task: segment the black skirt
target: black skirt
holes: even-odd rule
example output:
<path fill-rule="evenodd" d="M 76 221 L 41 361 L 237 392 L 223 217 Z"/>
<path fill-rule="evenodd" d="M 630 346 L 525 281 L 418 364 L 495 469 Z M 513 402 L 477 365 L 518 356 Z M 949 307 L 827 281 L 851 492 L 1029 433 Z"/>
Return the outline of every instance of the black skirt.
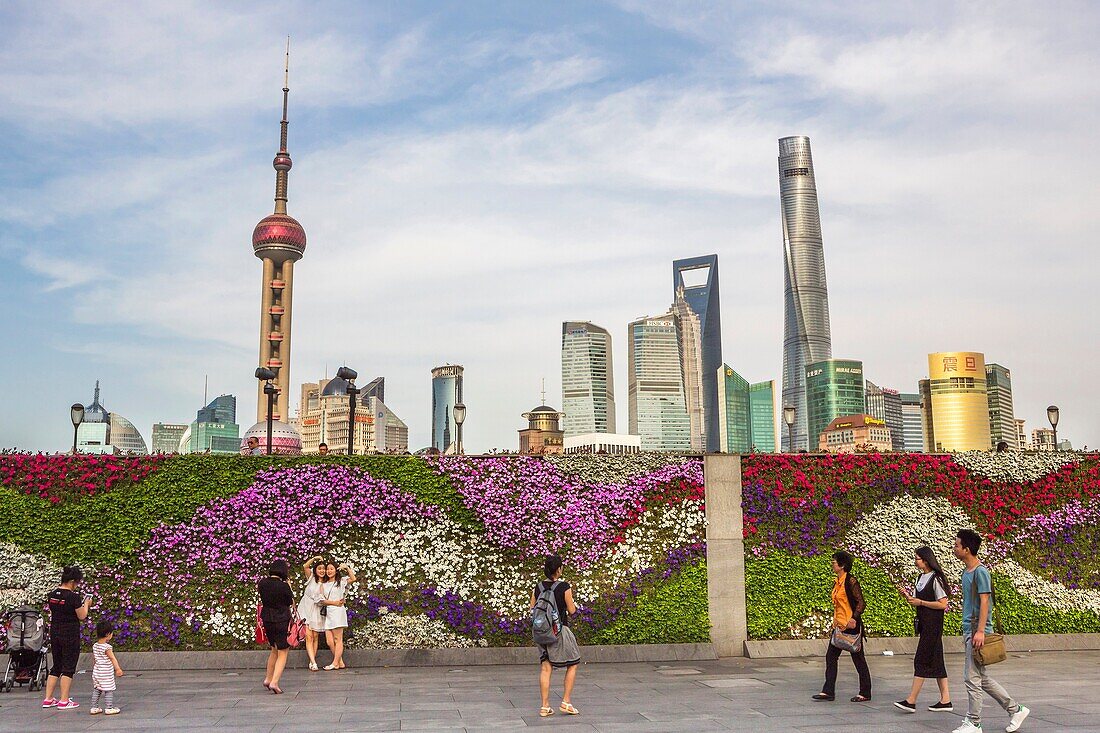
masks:
<path fill-rule="evenodd" d="M 944 612 L 923 607 L 918 609 L 919 640 L 914 659 L 914 676 L 922 678 L 939 679 L 948 677 L 945 665 L 943 646 L 943 639 Z"/>

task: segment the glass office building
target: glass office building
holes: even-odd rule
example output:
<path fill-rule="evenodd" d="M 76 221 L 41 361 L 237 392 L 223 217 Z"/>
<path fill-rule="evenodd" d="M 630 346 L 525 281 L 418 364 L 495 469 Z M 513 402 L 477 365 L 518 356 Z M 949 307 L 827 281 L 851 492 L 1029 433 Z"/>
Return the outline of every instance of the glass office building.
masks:
<path fill-rule="evenodd" d="M 454 406 L 462 401 L 463 377 L 463 367 L 459 365 L 446 365 L 432 369 L 432 446 L 441 453 L 454 453 L 457 449 L 457 427 L 454 420 Z"/>
<path fill-rule="evenodd" d="M 901 396 L 897 390 L 878 386 L 870 381 L 866 381 L 865 401 L 866 405 L 866 414 L 883 422 L 890 431 L 892 451 L 905 452 L 904 425 Z"/>
<path fill-rule="evenodd" d="M 1024 447 L 1019 445 L 1014 415 L 1011 374 L 1006 367 L 995 363 L 985 365 L 991 447 L 995 447 L 1003 440 L 1011 450 L 1019 450 Z"/>
<path fill-rule="evenodd" d="M 832 357 L 831 333 L 826 275 L 815 175 L 809 138 L 803 135 L 779 139 L 779 169 L 781 218 L 784 252 L 784 333 L 782 385 L 783 404 L 795 407 L 795 423 L 793 427 L 793 446 L 785 433 L 782 443 L 788 450 L 817 449 L 819 435 L 830 420 L 814 428 L 809 423 L 812 410 L 808 405 L 808 385 L 804 382 L 807 366 Z"/>
<path fill-rule="evenodd" d="M 677 318 L 670 313 L 657 317 L 646 317 L 630 323 L 628 329 L 629 433 L 641 436 L 641 450 L 646 451 L 666 451 L 685 452 L 690 450 L 691 440 L 690 422 L 685 399 Z"/>
<path fill-rule="evenodd" d="M 685 399 L 689 417 L 691 451 L 702 452 L 706 450 L 706 437 L 707 423 L 705 413 L 707 401 L 704 394 L 701 329 L 701 320 L 684 298 L 684 291 L 682 287 L 677 293 L 676 298 L 669 312 L 675 315 L 679 331 L 678 335 L 681 351 L 681 367 L 683 376 Z"/>
<path fill-rule="evenodd" d="M 721 440 L 720 451 L 730 453 L 775 452 L 776 448 L 774 396 L 775 380 L 751 384 L 728 365 L 723 364 L 716 376 L 719 392 L 719 417 L 717 424 Z"/>
<path fill-rule="evenodd" d="M 116 413 L 111 413 L 110 417 L 111 429 L 110 427 L 111 444 L 117 451 L 144 455 L 148 453 L 147 445 L 137 428 L 126 418 Z"/>
<path fill-rule="evenodd" d="M 194 453 L 238 453 L 241 445 L 239 426 L 236 422 L 236 399 L 234 395 L 223 394 L 209 402 L 206 406 L 197 411 L 196 420 L 191 424 L 189 452 Z M 266 423 L 266 406 L 265 408 L 265 425 Z"/>
<path fill-rule="evenodd" d="M 696 372 L 692 360 L 685 360 L 685 383 L 690 386 L 697 380 L 701 382 L 701 415 L 696 412 L 695 423 L 701 423 L 695 433 L 701 434 L 702 446 L 709 452 L 719 451 L 719 432 L 710 426 L 718 413 L 719 393 L 717 387 L 717 374 L 722 365 L 721 320 L 719 290 L 718 257 L 714 254 L 673 261 L 673 294 L 675 300 L 682 300 L 698 318 L 698 325 L 681 322 L 681 328 L 698 331 L 699 368 Z M 694 397 L 689 400 L 689 415 L 694 407 Z M 690 351 L 682 346 L 686 355 Z"/>
<path fill-rule="evenodd" d="M 155 423 L 152 428 L 151 441 L 153 453 L 175 453 L 179 451 L 181 441 L 189 426 L 185 424 L 177 424 Z"/>
<path fill-rule="evenodd" d="M 900 393 L 902 411 L 904 452 L 919 453 L 924 451 L 924 435 L 921 408 L 921 395 L 913 393 Z"/>
<path fill-rule="evenodd" d="M 562 429 L 566 436 L 600 433 L 614 433 L 616 429 L 616 406 L 615 408 L 611 334 L 607 330 L 589 322 L 563 322 L 562 329 L 561 365 L 563 414 Z"/>
<path fill-rule="evenodd" d="M 865 414 L 865 387 L 862 361 L 835 359 L 827 359 L 806 365 L 805 381 L 808 429 L 816 451 L 821 435 L 832 421 L 838 417 Z"/>

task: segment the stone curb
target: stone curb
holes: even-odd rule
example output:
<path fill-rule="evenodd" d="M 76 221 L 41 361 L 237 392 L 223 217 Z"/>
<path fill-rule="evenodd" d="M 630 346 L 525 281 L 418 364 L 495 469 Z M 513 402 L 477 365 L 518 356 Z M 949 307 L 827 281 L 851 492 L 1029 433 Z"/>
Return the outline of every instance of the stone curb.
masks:
<path fill-rule="evenodd" d="M 1006 637 L 1006 645 L 1010 654 L 1015 652 L 1100 650 L 1100 634 L 1036 634 L 1032 635 L 1011 635 Z M 745 641 L 746 656 L 753 658 L 814 657 L 825 655 L 828 645 L 828 639 L 788 640 Z M 914 655 L 917 644 L 917 637 L 892 637 L 888 638 L 867 638 L 866 643 L 867 652 L 872 655 L 881 655 L 885 650 L 900 655 Z M 962 636 L 944 636 L 944 653 L 963 653 Z"/>
<path fill-rule="evenodd" d="M 538 651 L 533 647 L 501 648 L 348 650 L 344 653 L 345 661 L 349 668 L 439 666 L 534 665 L 538 663 Z M 269 653 L 264 649 L 239 651 L 193 651 L 117 652 L 116 656 L 123 671 L 188 670 L 217 669 L 264 669 Z M 673 662 L 718 659 L 711 643 L 693 644 L 605 645 L 581 647 L 582 661 L 589 663 Z M 287 668 L 305 668 L 309 662 L 303 648 L 290 650 Z M 91 654 L 85 653 L 80 656 L 79 669 L 89 669 L 92 663 Z M 318 663 L 327 663 L 331 658 L 330 652 L 321 650 Z"/>

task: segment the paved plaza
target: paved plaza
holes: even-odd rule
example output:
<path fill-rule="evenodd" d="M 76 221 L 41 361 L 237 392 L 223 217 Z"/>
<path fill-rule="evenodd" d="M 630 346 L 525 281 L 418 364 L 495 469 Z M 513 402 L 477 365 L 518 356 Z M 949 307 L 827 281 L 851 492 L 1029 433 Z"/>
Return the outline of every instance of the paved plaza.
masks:
<path fill-rule="evenodd" d="M 80 673 L 74 686 L 81 708 L 72 712 L 40 709 L 41 694 L 17 690 L 0 696 L 0 731 L 194 731 L 223 730 L 238 733 L 335 733 L 341 731 L 383 731 L 560 729 L 573 733 L 584 731 L 792 731 L 818 733 L 950 731 L 959 724 L 966 697 L 957 669 L 962 656 L 948 656 L 956 714 L 930 713 L 922 708 L 934 700 L 933 685 L 924 692 L 917 715 L 901 714 L 890 704 L 908 692 L 912 663 L 911 656 L 877 657 L 870 659 L 875 687 L 872 703 L 854 704 L 847 701 L 856 692 L 854 671 L 847 657 L 842 660 L 837 703 L 814 703 L 809 696 L 820 689 L 823 659 L 727 660 L 668 664 L 594 664 L 581 667 L 573 700 L 581 715 L 539 718 L 535 667 L 509 666 L 453 668 L 374 668 L 328 672 L 289 671 L 281 683 L 286 695 L 275 696 L 261 688 L 262 670 L 227 671 L 137 672 L 119 679 L 120 716 L 88 715 L 90 675 Z M 997 668 L 997 678 L 1033 712 L 1022 731 L 1100 731 L 1100 652 L 1047 652 L 1015 655 Z M 999 708 L 989 706 L 983 727 L 992 733 L 1004 730 L 1007 718 Z"/>

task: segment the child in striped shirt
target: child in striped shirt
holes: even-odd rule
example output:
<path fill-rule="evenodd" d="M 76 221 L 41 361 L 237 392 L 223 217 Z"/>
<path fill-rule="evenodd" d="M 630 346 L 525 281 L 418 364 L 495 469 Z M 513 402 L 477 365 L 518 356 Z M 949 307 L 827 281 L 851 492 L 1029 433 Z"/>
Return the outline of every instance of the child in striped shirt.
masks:
<path fill-rule="evenodd" d="M 110 621 L 99 621 L 96 627 L 97 642 L 93 646 L 94 663 L 92 672 L 93 690 L 91 701 L 90 714 L 104 713 L 108 715 L 118 714 L 120 710 L 114 704 L 114 693 L 116 689 L 116 676 L 122 676 L 123 672 L 114 655 L 112 647 L 109 643 L 113 636 L 113 626 Z M 105 706 L 100 707 L 101 696 Z"/>

